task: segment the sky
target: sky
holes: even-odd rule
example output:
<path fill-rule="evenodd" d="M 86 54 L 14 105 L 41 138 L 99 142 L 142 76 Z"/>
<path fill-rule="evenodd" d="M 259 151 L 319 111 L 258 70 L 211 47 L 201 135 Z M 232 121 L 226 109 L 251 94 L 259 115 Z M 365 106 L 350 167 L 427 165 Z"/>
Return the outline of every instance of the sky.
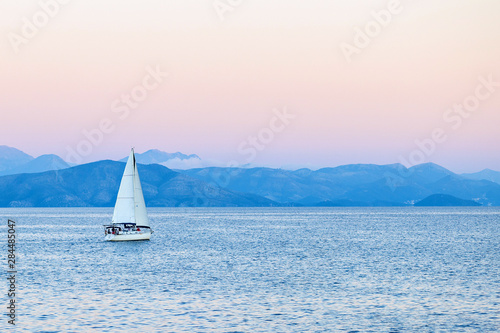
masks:
<path fill-rule="evenodd" d="M 126 157 L 131 146 L 140 153 L 153 148 L 165 151 L 199 155 L 206 163 L 217 165 L 256 165 L 291 168 L 315 168 L 355 163 L 402 163 L 408 166 L 428 162 L 437 163 L 456 172 L 475 172 L 486 168 L 500 170 L 500 2 L 496 0 L 387 1 L 337 0 L 151 0 L 147 1 L 113 0 L 108 1 L 54 0 L 27 1 L 7 0 L 0 2 L 0 144 L 15 147 L 33 156 L 54 153 L 69 161 L 81 163 Z"/>

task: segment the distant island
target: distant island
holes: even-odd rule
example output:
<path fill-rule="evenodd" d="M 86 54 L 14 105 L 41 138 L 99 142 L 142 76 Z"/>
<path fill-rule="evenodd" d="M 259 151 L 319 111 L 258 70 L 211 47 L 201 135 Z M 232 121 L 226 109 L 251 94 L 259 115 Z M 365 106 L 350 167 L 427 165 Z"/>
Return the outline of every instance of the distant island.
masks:
<path fill-rule="evenodd" d="M 467 200 L 461 199 L 451 195 L 441 194 L 434 194 L 427 197 L 419 202 L 415 203 L 415 206 L 425 207 L 438 206 L 480 206 L 482 205 L 472 200 Z"/>

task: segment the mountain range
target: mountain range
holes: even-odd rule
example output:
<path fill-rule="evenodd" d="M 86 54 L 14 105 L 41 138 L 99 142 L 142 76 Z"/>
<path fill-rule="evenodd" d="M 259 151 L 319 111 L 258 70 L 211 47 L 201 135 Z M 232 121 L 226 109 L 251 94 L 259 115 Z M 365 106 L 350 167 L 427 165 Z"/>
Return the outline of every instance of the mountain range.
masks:
<path fill-rule="evenodd" d="M 381 165 L 367 164 L 344 165 L 332 168 L 288 170 L 267 168 L 234 168 L 210 167 L 181 170 L 173 170 L 158 164 L 173 159 L 199 159 L 198 155 L 187 155 L 180 153 L 169 154 L 158 150 L 150 150 L 142 154 L 136 154 L 142 181 L 146 204 L 150 206 L 364 206 L 405 206 L 417 204 L 426 198 L 430 198 L 422 204 L 443 205 L 467 205 L 473 203 L 485 206 L 500 206 L 500 172 L 486 170 L 477 173 L 460 175 L 433 163 L 423 164 L 407 168 L 400 164 Z M 14 148 L 0 145 L 0 182 L 0 207 L 29 206 L 33 207 L 88 206 L 114 206 L 125 163 L 107 160 L 71 167 L 56 155 L 44 155 L 34 158 Z"/>
<path fill-rule="evenodd" d="M 47 171 L 64 169 L 70 167 L 70 165 L 57 155 L 52 154 L 42 155 L 36 158 L 33 157 L 15 148 L 4 146 L 0 146 L 0 176 L 5 175 L 28 173 L 35 173 Z"/>
<path fill-rule="evenodd" d="M 455 196 L 461 199 L 472 200 L 482 205 L 489 205 L 496 206 L 500 205 L 500 184 L 486 180 L 474 180 L 463 177 L 433 163 L 427 163 L 408 168 L 400 164 L 382 165 L 362 164 L 341 166 L 334 168 L 325 168 L 317 170 L 302 169 L 294 171 L 265 168 L 240 169 L 220 168 L 206 168 L 185 170 L 180 172 L 195 178 L 218 185 L 227 189 L 259 195 L 280 203 L 289 205 L 322 206 L 396 206 L 411 205 L 433 194 L 445 194 Z"/>
<path fill-rule="evenodd" d="M 114 206 L 125 163 L 106 160 L 60 170 L 38 173 L 10 175 L 0 177 L 0 207 L 105 207 Z M 138 168 L 141 179 L 145 201 L 148 206 L 273 206 L 274 202 L 268 199 L 251 194 L 232 191 L 212 186 L 204 182 L 179 173 L 157 164 L 147 165 L 139 164 Z"/>

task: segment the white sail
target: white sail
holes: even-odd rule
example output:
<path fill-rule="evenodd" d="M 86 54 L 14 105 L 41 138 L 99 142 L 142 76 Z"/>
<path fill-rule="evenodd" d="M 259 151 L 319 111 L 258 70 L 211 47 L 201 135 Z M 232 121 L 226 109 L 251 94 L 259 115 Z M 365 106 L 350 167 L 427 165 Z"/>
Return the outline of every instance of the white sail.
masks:
<path fill-rule="evenodd" d="M 135 215 L 134 186 L 135 160 L 133 148 L 129 156 L 121 182 L 113 214 L 112 223 L 135 223 L 136 218 Z M 141 193 L 142 196 L 142 190 Z"/>
<path fill-rule="evenodd" d="M 139 176 L 136 163 L 134 163 L 134 192 L 135 214 L 135 222 L 137 226 L 144 226 L 149 227 L 149 220 L 147 214 L 143 193 Z"/>

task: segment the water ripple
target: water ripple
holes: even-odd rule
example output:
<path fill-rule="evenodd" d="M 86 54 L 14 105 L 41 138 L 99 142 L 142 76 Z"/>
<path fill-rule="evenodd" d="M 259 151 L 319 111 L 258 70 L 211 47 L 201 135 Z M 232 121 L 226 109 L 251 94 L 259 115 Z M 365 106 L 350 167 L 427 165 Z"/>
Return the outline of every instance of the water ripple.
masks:
<path fill-rule="evenodd" d="M 155 231 L 150 242 L 109 243 L 103 241 L 102 225 L 111 219 L 112 208 L 21 209 L 0 209 L 0 215 L 18 218 L 19 264 L 18 332 L 306 332 L 500 332 L 500 266 L 500 210 L 495 208 L 439 209 L 387 208 L 223 208 L 164 208 L 150 209 L 151 223 Z M 6 281 L 0 287 L 6 291 Z"/>

